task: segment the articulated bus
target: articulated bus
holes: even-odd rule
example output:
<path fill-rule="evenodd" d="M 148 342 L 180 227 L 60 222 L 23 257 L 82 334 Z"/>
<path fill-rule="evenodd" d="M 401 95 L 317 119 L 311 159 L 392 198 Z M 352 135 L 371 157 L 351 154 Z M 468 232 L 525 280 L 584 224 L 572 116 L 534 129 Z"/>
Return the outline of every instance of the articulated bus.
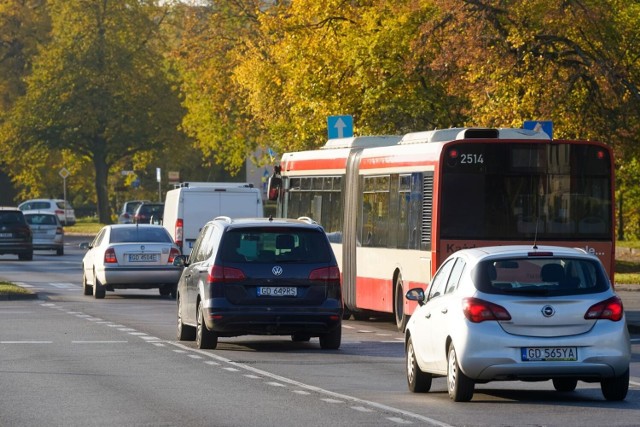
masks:
<path fill-rule="evenodd" d="M 614 188 L 612 151 L 605 144 L 594 142 L 550 139 L 547 133 L 518 129 L 453 128 L 396 136 L 331 139 L 319 150 L 284 153 L 268 188 L 269 198 L 277 201 L 277 215 L 290 218 L 309 217 L 323 226 L 332 244 L 342 272 L 345 308 L 357 318 L 367 318 L 374 313 L 393 313 L 398 329 L 403 330 L 416 305 L 404 298 L 406 290 L 416 287 L 427 288 L 433 274 L 447 256 L 462 248 L 512 244 L 548 244 L 581 248 L 600 257 L 613 281 L 614 253 Z"/>

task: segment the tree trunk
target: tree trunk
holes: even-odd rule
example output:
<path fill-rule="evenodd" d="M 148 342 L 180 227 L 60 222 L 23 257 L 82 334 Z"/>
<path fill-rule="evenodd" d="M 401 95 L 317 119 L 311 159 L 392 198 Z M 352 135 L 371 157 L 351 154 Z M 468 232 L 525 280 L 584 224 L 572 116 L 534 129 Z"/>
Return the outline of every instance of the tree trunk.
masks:
<path fill-rule="evenodd" d="M 97 199 L 97 211 L 100 223 L 105 224 L 112 224 L 109 205 L 108 188 L 108 176 L 109 168 L 106 160 L 106 156 L 102 149 L 94 153 L 93 159 L 95 171 L 95 184 Z"/>

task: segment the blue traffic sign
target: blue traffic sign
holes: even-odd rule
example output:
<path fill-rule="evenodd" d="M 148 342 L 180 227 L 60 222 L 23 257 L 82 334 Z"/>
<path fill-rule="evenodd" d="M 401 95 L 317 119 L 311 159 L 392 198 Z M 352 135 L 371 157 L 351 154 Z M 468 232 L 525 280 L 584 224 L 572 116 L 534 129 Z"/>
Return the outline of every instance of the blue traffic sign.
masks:
<path fill-rule="evenodd" d="M 328 130 L 328 139 L 349 137 L 353 137 L 353 117 L 349 115 L 344 115 L 340 116 L 328 116 L 327 120 Z"/>
<path fill-rule="evenodd" d="M 529 130 L 539 131 L 541 130 L 545 132 L 553 140 L 553 121 L 524 121 L 523 128 Z"/>

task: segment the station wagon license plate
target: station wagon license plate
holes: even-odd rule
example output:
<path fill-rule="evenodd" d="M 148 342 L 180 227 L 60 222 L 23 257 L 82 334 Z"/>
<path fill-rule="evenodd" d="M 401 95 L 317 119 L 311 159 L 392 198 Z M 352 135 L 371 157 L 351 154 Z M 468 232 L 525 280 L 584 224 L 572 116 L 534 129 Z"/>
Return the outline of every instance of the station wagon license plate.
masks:
<path fill-rule="evenodd" d="M 521 357 L 522 361 L 577 361 L 577 347 L 526 347 L 521 349 Z"/>
<path fill-rule="evenodd" d="M 297 296 L 297 287 L 257 287 L 257 295 L 260 296 L 293 297 Z"/>
<path fill-rule="evenodd" d="M 159 259 L 159 254 L 157 253 L 147 253 L 143 254 L 128 254 L 128 258 L 129 262 L 157 262 Z"/>

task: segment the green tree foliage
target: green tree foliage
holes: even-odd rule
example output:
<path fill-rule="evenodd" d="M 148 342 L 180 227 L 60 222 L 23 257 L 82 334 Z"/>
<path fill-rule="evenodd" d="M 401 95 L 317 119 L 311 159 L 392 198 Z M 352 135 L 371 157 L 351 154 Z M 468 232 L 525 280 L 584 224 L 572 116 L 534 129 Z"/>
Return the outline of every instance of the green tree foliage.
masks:
<path fill-rule="evenodd" d="M 134 0 L 83 0 L 69 1 L 60 0 L 51 2 L 52 41 L 42 48 L 34 63 L 33 72 L 27 79 L 27 94 L 17 102 L 0 133 L 0 138 L 10 149 L 10 158 L 17 162 L 23 157 L 38 169 L 47 163 L 49 153 L 58 150 L 82 172 L 84 162 L 90 162 L 93 170 L 99 218 L 102 223 L 110 223 L 108 176 L 114 167 L 138 154 L 160 149 L 169 142 L 178 138 L 176 128 L 182 113 L 177 96 L 171 85 L 161 52 L 163 47 L 158 28 L 164 16 L 163 9 L 155 6 L 153 1 L 141 2 Z"/>

